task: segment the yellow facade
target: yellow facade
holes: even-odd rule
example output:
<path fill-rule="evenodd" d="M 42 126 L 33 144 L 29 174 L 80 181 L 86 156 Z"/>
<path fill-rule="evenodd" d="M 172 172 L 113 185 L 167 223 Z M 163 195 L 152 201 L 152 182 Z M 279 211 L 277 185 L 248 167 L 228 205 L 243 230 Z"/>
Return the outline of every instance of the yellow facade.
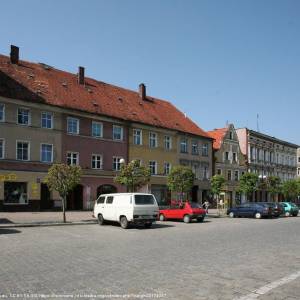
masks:
<path fill-rule="evenodd" d="M 164 167 L 165 163 L 169 163 L 171 167 L 178 164 L 177 151 L 177 141 L 176 132 L 159 128 L 151 127 L 139 124 L 133 124 L 129 130 L 129 161 L 136 160 L 140 160 L 143 166 L 149 166 L 149 161 L 155 161 L 157 164 L 157 171 L 152 180 L 156 182 L 154 183 L 161 182 L 163 185 L 166 181 Z M 141 144 L 137 145 L 134 141 L 134 130 L 136 129 L 141 131 Z M 150 134 L 156 134 L 157 140 L 157 144 L 154 148 L 150 146 Z M 165 149 L 165 138 L 166 136 L 170 137 L 171 141 L 171 149 Z"/>

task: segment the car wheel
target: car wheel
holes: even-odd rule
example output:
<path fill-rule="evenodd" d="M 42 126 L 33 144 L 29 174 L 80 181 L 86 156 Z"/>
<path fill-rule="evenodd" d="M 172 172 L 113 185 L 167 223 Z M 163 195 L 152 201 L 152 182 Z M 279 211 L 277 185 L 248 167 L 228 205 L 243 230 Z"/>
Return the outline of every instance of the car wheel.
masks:
<path fill-rule="evenodd" d="M 198 222 L 203 222 L 204 221 L 204 217 L 200 217 L 198 218 L 197 219 Z"/>
<path fill-rule="evenodd" d="M 127 218 L 124 216 L 120 218 L 120 224 L 123 229 L 127 229 L 129 225 Z"/>
<path fill-rule="evenodd" d="M 98 223 L 99 225 L 103 225 L 104 223 L 104 219 L 101 213 L 100 215 L 99 213 L 98 218 Z"/>
<path fill-rule="evenodd" d="M 230 212 L 229 215 L 230 218 L 234 218 L 235 216 L 233 212 Z"/>
<path fill-rule="evenodd" d="M 288 217 L 290 216 L 290 213 L 289 212 L 285 212 L 285 216 Z"/>
<path fill-rule="evenodd" d="M 146 228 L 151 228 L 152 224 L 152 222 L 148 223 L 145 223 L 144 226 Z"/>
<path fill-rule="evenodd" d="M 191 220 L 189 215 L 185 215 L 183 218 L 184 223 L 190 223 Z"/>
<path fill-rule="evenodd" d="M 256 220 L 257 219 L 261 219 L 262 216 L 261 213 L 257 212 L 255 215 Z"/>
<path fill-rule="evenodd" d="M 165 221 L 165 216 L 162 214 L 159 215 L 159 220 L 161 221 Z"/>

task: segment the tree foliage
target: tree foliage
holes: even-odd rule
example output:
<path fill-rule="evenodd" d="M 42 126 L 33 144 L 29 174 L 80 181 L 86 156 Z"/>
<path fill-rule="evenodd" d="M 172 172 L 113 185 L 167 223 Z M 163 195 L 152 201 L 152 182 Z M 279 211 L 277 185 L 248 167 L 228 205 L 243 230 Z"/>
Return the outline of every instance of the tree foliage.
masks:
<path fill-rule="evenodd" d="M 194 182 L 195 176 L 191 169 L 192 168 L 190 168 L 186 166 L 174 166 L 171 170 L 170 174 L 168 176 L 167 181 L 167 185 L 168 187 L 171 191 L 181 193 L 181 197 L 185 193 L 190 192 L 193 186 Z"/>
<path fill-rule="evenodd" d="M 292 200 L 299 196 L 300 192 L 300 184 L 299 180 L 293 179 L 289 180 L 288 180 L 282 183 L 282 192 L 285 198 L 289 199 L 287 200 Z"/>
<path fill-rule="evenodd" d="M 239 182 L 239 188 L 238 190 L 248 196 L 250 194 L 257 190 L 258 182 L 259 178 L 257 174 L 253 173 L 246 173 L 242 175 Z"/>
<path fill-rule="evenodd" d="M 225 179 L 224 176 L 220 175 L 214 175 L 211 179 L 211 190 L 213 194 L 219 196 L 223 188 L 225 183 Z"/>
<path fill-rule="evenodd" d="M 115 182 L 119 183 L 123 185 L 127 186 L 128 190 L 132 192 L 135 192 L 137 188 L 138 188 L 146 184 L 150 181 L 150 171 L 149 169 L 145 167 L 140 165 L 139 161 L 135 160 L 134 160 L 126 165 L 125 164 L 121 166 L 121 168 L 120 172 L 115 178 Z"/>
<path fill-rule="evenodd" d="M 57 191 L 62 199 L 63 218 L 64 222 L 66 221 L 65 214 L 65 209 L 66 199 L 69 192 L 75 188 L 78 183 L 79 185 L 81 174 L 81 168 L 78 166 L 71 166 L 64 164 L 55 164 L 50 167 L 47 175 L 44 180 L 47 185 L 51 191 Z"/>
<path fill-rule="evenodd" d="M 273 196 L 279 193 L 280 193 L 281 189 L 281 181 L 279 177 L 277 176 L 269 176 L 266 181 L 267 183 L 267 189 L 270 193 Z"/>

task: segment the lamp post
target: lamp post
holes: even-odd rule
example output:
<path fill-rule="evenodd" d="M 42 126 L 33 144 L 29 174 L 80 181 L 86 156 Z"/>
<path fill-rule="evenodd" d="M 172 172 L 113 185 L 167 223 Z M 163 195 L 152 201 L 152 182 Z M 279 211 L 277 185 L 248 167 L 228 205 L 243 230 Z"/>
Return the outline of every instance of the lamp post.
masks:
<path fill-rule="evenodd" d="M 263 187 L 263 184 L 265 180 L 267 177 L 266 175 L 261 174 L 260 176 L 259 174 L 259 178 L 261 181 L 261 187 Z M 261 191 L 262 193 L 264 192 L 262 191 Z"/>

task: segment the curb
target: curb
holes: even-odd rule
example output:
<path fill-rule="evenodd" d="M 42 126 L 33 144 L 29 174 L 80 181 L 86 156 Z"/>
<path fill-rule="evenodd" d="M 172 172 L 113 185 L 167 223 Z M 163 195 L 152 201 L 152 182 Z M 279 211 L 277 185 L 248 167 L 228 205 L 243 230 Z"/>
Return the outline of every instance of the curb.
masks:
<path fill-rule="evenodd" d="M 64 223 L 60 222 L 50 223 L 19 223 L 7 225 L 0 225 L 0 233 L 2 228 L 10 228 L 29 227 L 42 227 L 55 226 L 59 226 L 78 225 L 90 225 L 97 224 L 97 220 L 93 221 L 94 220 L 87 222 L 68 222 Z"/>

